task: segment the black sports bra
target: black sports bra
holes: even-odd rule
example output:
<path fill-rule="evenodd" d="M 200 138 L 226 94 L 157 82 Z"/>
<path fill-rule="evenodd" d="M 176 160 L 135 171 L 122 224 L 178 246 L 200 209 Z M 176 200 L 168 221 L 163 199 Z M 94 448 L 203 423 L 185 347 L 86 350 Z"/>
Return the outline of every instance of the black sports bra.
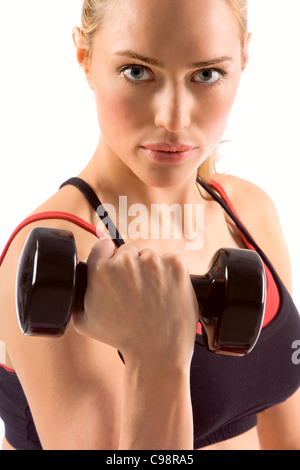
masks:
<path fill-rule="evenodd" d="M 300 317 L 291 297 L 268 259 L 260 249 L 227 203 L 207 184 L 198 179 L 199 184 L 220 204 L 236 224 L 247 241 L 258 252 L 278 289 L 280 303 L 276 316 L 262 330 L 259 340 L 251 353 L 243 358 L 237 358 L 213 354 L 206 349 L 201 335 L 197 334 L 191 368 L 191 392 L 194 426 L 194 448 L 197 449 L 229 439 L 246 432 L 257 424 L 256 414 L 282 402 L 295 393 L 300 385 L 300 366 L 295 365 L 292 360 L 293 351 L 292 346 L 295 341 L 300 339 Z M 17 376 L 14 372 L 2 366 L 0 370 L 0 416 L 4 422 L 6 439 L 17 450 L 41 450 L 42 448 L 27 401 Z M 78 178 L 72 178 L 62 185 L 71 184 L 75 186 L 81 191 L 96 211 L 101 203 L 91 188 L 83 181 Z M 119 245 L 123 243 L 122 238 L 112 225 L 117 236 Z"/>

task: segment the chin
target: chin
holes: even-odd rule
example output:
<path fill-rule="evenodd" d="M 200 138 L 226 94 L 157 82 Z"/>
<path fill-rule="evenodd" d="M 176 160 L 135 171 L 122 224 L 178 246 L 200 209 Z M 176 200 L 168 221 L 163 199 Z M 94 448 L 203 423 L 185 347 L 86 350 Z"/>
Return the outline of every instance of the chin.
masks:
<path fill-rule="evenodd" d="M 168 171 L 153 171 L 147 175 L 143 175 L 141 179 L 144 183 L 152 187 L 164 189 L 171 188 L 179 186 L 183 184 L 188 180 L 192 178 L 196 179 L 197 172 L 197 168 L 191 173 L 189 172 L 188 174 L 182 170 L 172 171 L 172 169 L 168 169 Z"/>

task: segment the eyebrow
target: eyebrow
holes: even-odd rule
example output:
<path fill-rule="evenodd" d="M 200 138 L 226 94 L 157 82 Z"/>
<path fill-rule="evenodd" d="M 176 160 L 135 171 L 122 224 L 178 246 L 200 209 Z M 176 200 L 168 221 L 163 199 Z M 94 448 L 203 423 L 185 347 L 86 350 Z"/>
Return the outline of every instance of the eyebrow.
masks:
<path fill-rule="evenodd" d="M 165 67 L 164 63 L 156 59 L 150 57 L 144 56 L 132 50 L 126 49 L 128 50 L 118 51 L 114 54 L 122 57 L 126 57 L 141 61 L 150 65 L 162 68 L 166 68 Z M 188 68 L 192 69 L 199 68 L 205 68 L 210 67 L 226 62 L 231 62 L 234 58 L 227 56 L 220 56 L 222 57 L 215 58 L 208 60 L 194 62 L 188 65 Z"/>

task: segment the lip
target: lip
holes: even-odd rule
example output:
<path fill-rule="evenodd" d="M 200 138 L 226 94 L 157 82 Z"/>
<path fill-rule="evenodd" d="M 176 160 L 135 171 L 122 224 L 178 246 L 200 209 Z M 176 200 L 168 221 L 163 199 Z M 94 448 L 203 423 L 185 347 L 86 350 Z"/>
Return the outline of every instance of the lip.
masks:
<path fill-rule="evenodd" d="M 179 163 L 188 159 L 191 155 L 193 151 L 196 147 L 194 145 L 180 144 L 172 145 L 164 143 L 155 143 L 142 146 L 142 148 L 151 159 L 157 162 L 164 163 Z"/>

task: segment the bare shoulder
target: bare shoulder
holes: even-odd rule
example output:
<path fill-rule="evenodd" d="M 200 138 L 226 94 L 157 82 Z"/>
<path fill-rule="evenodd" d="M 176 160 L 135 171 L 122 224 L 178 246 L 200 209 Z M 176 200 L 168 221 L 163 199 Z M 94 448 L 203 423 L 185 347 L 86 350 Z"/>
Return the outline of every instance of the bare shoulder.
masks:
<path fill-rule="evenodd" d="M 91 244 L 96 243 L 96 237 L 83 228 L 69 220 L 57 217 L 41 218 L 37 217 L 35 222 L 26 223 L 22 229 L 16 235 L 11 244 L 7 254 L 4 259 L 3 266 L 11 265 L 12 258 L 19 257 L 25 241 L 30 231 L 36 226 L 53 227 L 69 230 L 73 232 L 76 240 L 76 244 L 79 251 L 79 257 L 85 259 L 89 252 Z M 42 213 L 53 212 L 67 213 L 83 220 L 92 226 L 95 222 L 94 213 L 93 209 L 81 193 L 74 186 L 66 186 L 52 195 L 49 199 L 37 205 L 35 209 L 27 216 L 37 216 Z M 6 262 L 6 258 L 10 258 L 10 262 Z M 20 220 L 20 224 L 24 221 Z"/>
<path fill-rule="evenodd" d="M 237 214 L 258 245 L 267 256 L 290 292 L 292 291 L 291 266 L 288 249 L 277 209 L 271 197 L 261 188 L 251 182 L 232 175 L 218 174 L 213 177 L 225 190 Z"/>
<path fill-rule="evenodd" d="M 236 211 L 240 216 L 243 215 L 249 220 L 250 217 L 257 222 L 259 218 L 263 220 L 262 215 L 268 215 L 273 221 L 275 215 L 278 219 L 277 211 L 273 201 L 270 197 L 264 190 L 253 183 L 233 175 L 223 174 L 217 174 L 212 178 L 216 181 L 224 188 Z"/>

